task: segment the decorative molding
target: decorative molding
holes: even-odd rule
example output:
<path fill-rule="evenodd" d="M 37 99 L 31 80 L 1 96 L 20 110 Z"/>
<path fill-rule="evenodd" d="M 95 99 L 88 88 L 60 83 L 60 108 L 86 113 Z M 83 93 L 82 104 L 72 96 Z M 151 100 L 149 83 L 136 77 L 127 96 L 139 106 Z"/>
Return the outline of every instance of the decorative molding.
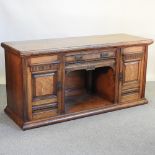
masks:
<path fill-rule="evenodd" d="M 123 56 L 124 60 L 129 60 L 142 59 L 144 53 L 142 52 L 140 53 L 124 54 Z"/>
<path fill-rule="evenodd" d="M 105 61 L 101 60 L 103 61 L 89 62 L 81 64 L 75 64 L 69 65 L 65 67 L 66 72 L 69 73 L 71 71 L 82 69 L 87 70 L 94 70 L 95 68 L 102 67 L 107 67 L 107 66 L 111 67 L 114 71 L 115 67 L 115 60 L 103 60 Z"/>
<path fill-rule="evenodd" d="M 35 72 L 49 70 L 57 70 L 59 66 L 58 64 L 37 64 L 39 65 L 35 65 L 31 66 L 31 72 Z"/>

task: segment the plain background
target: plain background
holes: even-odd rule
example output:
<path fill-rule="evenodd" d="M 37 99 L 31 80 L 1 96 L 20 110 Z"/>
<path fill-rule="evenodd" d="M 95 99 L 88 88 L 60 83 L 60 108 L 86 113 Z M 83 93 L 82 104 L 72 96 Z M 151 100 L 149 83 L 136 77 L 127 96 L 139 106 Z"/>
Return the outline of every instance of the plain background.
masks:
<path fill-rule="evenodd" d="M 40 39 L 49 38 L 55 38 L 75 36 L 100 35 L 104 34 L 125 33 L 150 38 L 155 40 L 155 0 L 0 0 L 0 42 L 7 41 Z M 147 74 L 147 81 L 155 81 L 155 71 L 154 67 L 155 63 L 155 46 L 154 44 L 149 47 L 148 67 Z M 0 48 L 0 84 L 5 84 L 5 67 L 4 52 L 2 48 Z"/>

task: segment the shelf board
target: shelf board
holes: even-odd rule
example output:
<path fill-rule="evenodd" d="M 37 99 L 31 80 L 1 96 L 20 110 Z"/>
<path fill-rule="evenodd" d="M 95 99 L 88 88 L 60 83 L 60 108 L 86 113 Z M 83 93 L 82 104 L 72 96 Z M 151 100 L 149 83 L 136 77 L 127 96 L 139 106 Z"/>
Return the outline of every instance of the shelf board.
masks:
<path fill-rule="evenodd" d="M 83 111 L 88 110 L 104 107 L 109 106 L 113 104 L 114 104 L 114 103 L 107 100 L 97 95 L 92 95 L 86 94 L 82 96 L 76 96 L 66 97 L 65 101 L 65 105 L 66 113 L 71 113 Z"/>

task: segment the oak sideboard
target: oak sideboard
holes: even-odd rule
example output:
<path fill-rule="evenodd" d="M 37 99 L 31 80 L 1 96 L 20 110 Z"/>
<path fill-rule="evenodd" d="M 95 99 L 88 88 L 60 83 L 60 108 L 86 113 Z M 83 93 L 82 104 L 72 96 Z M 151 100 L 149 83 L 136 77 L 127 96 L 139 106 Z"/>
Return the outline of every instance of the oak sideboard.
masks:
<path fill-rule="evenodd" d="M 135 36 L 124 34 L 114 34 L 112 35 L 104 35 L 80 37 L 64 38 L 25 41 L 3 42 L 1 45 L 5 50 L 6 78 L 7 104 L 5 111 L 8 115 L 11 118 L 24 130 L 74 119 L 121 109 L 148 103 L 145 97 L 146 70 L 147 62 L 148 45 L 153 44 L 153 40 Z"/>

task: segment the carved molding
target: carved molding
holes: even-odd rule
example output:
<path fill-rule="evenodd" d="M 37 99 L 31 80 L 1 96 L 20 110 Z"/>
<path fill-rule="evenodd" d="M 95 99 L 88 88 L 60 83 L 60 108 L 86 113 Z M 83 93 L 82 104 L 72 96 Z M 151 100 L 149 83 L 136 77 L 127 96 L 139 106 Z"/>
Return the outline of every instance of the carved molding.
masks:
<path fill-rule="evenodd" d="M 94 70 L 96 68 L 100 67 L 104 67 L 108 66 L 112 68 L 114 71 L 115 67 L 115 60 L 106 60 L 104 61 L 90 62 L 85 63 L 81 64 L 76 64 L 70 65 L 65 67 L 66 73 L 68 73 L 75 70 L 82 70 L 80 69 L 89 70 Z"/>
<path fill-rule="evenodd" d="M 142 59 L 143 55 L 143 53 L 134 53 L 130 54 L 124 54 L 123 56 L 124 60 L 129 60 Z"/>
<path fill-rule="evenodd" d="M 35 65 L 31 66 L 31 72 L 35 72 L 49 70 L 57 70 L 58 68 L 58 64 L 37 64 L 39 65 Z"/>

